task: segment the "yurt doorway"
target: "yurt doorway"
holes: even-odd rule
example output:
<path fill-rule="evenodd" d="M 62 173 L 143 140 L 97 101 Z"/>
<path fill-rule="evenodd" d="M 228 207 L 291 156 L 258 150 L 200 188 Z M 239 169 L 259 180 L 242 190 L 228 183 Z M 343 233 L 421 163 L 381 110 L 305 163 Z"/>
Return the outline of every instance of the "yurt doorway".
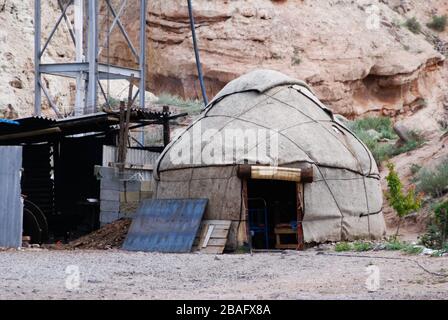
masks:
<path fill-rule="evenodd" d="M 247 196 L 249 227 L 252 245 L 252 249 L 297 249 L 299 243 L 297 233 L 298 209 L 297 190 L 298 186 L 296 182 L 273 180 L 265 180 L 247 179 Z"/>

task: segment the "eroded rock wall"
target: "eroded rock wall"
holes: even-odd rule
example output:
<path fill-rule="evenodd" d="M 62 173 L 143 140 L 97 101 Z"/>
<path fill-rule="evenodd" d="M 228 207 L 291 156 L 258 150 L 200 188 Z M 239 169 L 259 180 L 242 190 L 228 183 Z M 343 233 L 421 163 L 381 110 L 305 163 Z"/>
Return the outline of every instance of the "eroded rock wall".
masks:
<path fill-rule="evenodd" d="M 13 118 L 32 115 L 34 109 L 34 1 L 28 0 L 0 0 L 0 117 Z M 63 113 L 65 109 L 70 109 L 74 95 L 74 88 L 70 81 L 61 78 L 43 77 L 43 82 L 50 92 L 54 93 L 53 99 Z M 63 25 L 56 34 L 47 53 L 43 56 L 43 61 L 49 63 L 63 60 L 71 54 L 71 40 Z M 56 1 L 42 1 L 42 15 L 43 38 L 42 43 L 44 43 L 59 15 L 59 9 Z M 49 110 L 49 105 L 43 95 L 44 113 L 54 117 L 53 111 Z"/>
<path fill-rule="evenodd" d="M 404 26 L 405 20 L 419 12 L 423 27 L 436 9 L 442 13 L 440 1 L 425 1 L 425 5 L 417 1 L 365 0 L 302 0 L 296 1 L 246 0 L 224 1 L 196 0 L 194 2 L 198 36 L 208 95 L 213 96 L 229 81 L 244 73 L 257 68 L 271 68 L 304 80 L 311 84 L 320 98 L 337 112 L 352 118 L 363 115 L 386 115 L 404 119 L 425 110 L 430 110 L 435 119 L 421 125 L 423 130 L 434 129 L 440 118 L 439 113 L 445 92 L 444 78 L 445 74 L 444 57 L 427 38 L 425 34 L 414 34 Z M 200 93 L 189 26 L 187 4 L 183 0 L 161 1 L 150 1 L 148 13 L 148 56 L 149 89 L 155 93 L 168 92 L 186 97 L 199 97 Z M 134 29 L 138 29 L 136 22 L 127 21 Z M 116 47 L 122 46 L 117 38 Z M 127 58 L 122 56 L 122 63 Z"/>
<path fill-rule="evenodd" d="M 244 73 L 257 68 L 270 68 L 307 81 L 323 101 L 336 111 L 350 118 L 367 115 L 389 115 L 427 131 L 433 130 L 446 119 L 446 83 L 448 68 L 445 63 L 447 33 L 431 33 L 425 26 L 432 16 L 448 13 L 448 1 L 392 0 L 287 0 L 280 1 L 263 0 L 194 0 L 198 37 L 208 94 L 211 98 L 228 82 Z M 200 96 L 186 1 L 180 0 L 148 1 L 147 23 L 148 33 L 148 89 L 157 94 L 166 92 L 192 98 Z M 33 109 L 34 80 L 33 49 L 33 1 L 0 0 L 0 63 L 2 84 L 0 88 L 0 116 L 12 117 L 31 114 Z M 54 99 L 62 110 L 71 109 L 74 101 L 74 84 L 62 79 L 45 77 L 45 83 L 55 95 Z M 52 62 L 60 60 L 72 54 L 69 35 L 63 27 L 58 31 L 45 61 Z M 134 66 L 133 56 L 119 32 L 115 31 L 112 37 L 110 52 L 112 63 Z M 123 20 L 135 45 L 138 45 L 138 1 L 132 1 L 123 13 Z M 49 1 L 44 11 L 44 35 L 50 32 L 49 24 L 57 19 L 59 12 L 55 1 Z M 415 15 L 423 26 L 423 33 L 415 35 L 404 26 L 406 19 Z M 102 12 L 100 25 L 104 28 L 106 15 Z M 116 8 L 120 4 L 114 0 Z"/>

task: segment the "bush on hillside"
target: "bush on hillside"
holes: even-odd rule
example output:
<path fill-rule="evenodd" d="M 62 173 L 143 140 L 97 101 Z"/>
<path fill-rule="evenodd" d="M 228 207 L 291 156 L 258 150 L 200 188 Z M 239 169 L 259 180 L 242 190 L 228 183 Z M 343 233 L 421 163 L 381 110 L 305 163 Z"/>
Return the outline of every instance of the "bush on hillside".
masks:
<path fill-rule="evenodd" d="M 421 196 L 415 193 L 415 188 L 412 187 L 406 192 L 403 191 L 403 185 L 399 177 L 397 172 L 395 170 L 395 166 L 391 163 L 388 164 L 389 173 L 386 178 L 388 186 L 388 189 L 386 193 L 386 197 L 389 202 L 390 206 L 394 209 L 399 219 L 395 236 L 396 237 L 398 236 L 401 223 L 404 217 L 420 209 L 421 208 L 422 200 Z"/>
<path fill-rule="evenodd" d="M 421 237 L 421 242 L 424 246 L 435 249 L 442 249 L 447 248 L 448 244 L 447 240 L 448 238 L 448 200 L 438 205 L 434 211 L 434 215 L 429 224 L 426 232 L 422 238 Z"/>
<path fill-rule="evenodd" d="M 203 103 L 201 101 L 197 100 L 188 99 L 184 99 L 180 97 L 165 93 L 163 93 L 158 97 L 158 101 L 154 104 L 159 105 L 170 106 L 177 107 L 183 109 L 190 114 L 199 114 L 204 107 Z"/>
<path fill-rule="evenodd" d="M 415 17 L 408 19 L 405 23 L 405 25 L 409 30 L 415 34 L 417 34 L 421 32 L 421 25 L 418 21 L 416 17 Z"/>
<path fill-rule="evenodd" d="M 443 196 L 448 190 L 448 158 L 441 162 L 434 170 L 431 170 L 424 168 L 419 171 L 416 178 L 417 190 L 433 197 L 436 198 Z"/>
<path fill-rule="evenodd" d="M 431 22 L 427 24 L 428 27 L 436 31 L 442 32 L 445 31 L 448 21 L 448 17 L 447 15 L 439 16 L 435 15 L 437 16 L 434 16 Z"/>
<path fill-rule="evenodd" d="M 354 121 L 348 124 L 349 127 L 368 148 L 371 152 L 377 163 L 379 164 L 397 155 L 411 151 L 420 147 L 425 142 L 422 136 L 416 132 L 411 132 L 410 134 L 411 140 L 401 145 L 393 142 L 393 140 L 397 140 L 399 139 L 397 135 L 394 131 L 392 122 L 390 118 L 382 117 L 368 117 L 370 118 L 361 119 Z"/>

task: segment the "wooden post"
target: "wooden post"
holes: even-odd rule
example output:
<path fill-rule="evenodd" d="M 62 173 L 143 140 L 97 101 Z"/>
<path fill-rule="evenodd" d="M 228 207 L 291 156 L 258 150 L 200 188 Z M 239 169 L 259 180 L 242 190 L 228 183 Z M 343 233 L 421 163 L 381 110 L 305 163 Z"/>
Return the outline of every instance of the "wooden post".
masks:
<path fill-rule="evenodd" d="M 124 101 L 120 101 L 120 132 L 119 136 L 118 159 L 118 165 L 121 173 L 124 171 L 127 155 L 127 151 L 129 134 L 129 130 L 131 117 L 131 113 L 133 102 L 133 84 L 132 84 L 135 75 L 131 75 L 130 81 L 130 85 L 128 93 L 127 109 Z"/>
<path fill-rule="evenodd" d="M 297 183 L 297 233 L 298 243 L 297 250 L 304 250 L 304 243 L 303 222 L 304 214 L 303 209 L 303 201 L 302 197 L 303 193 L 303 186 L 301 183 Z"/>
<path fill-rule="evenodd" d="M 443 221 L 443 227 L 442 234 L 441 232 L 442 238 L 441 245 L 444 246 L 447 238 L 447 233 L 446 235 L 447 229 L 447 223 L 448 217 L 446 209 L 442 208 L 444 209 L 441 209 L 441 213 Z"/>
<path fill-rule="evenodd" d="M 120 167 L 124 166 L 125 159 L 124 161 L 123 157 L 124 141 L 125 120 L 125 102 L 121 100 L 120 105 L 120 111 L 119 126 L 120 126 L 118 142 L 118 149 L 117 162 Z"/>
<path fill-rule="evenodd" d="M 252 239 L 249 220 L 250 220 L 249 213 L 248 189 L 248 183 L 247 179 L 242 179 L 242 194 L 243 200 L 244 212 L 245 222 L 244 220 L 245 226 L 247 241 L 248 245 L 249 244 L 250 251 L 252 254 Z"/>
<path fill-rule="evenodd" d="M 171 138 L 171 135 L 169 121 L 169 114 L 170 110 L 169 106 L 164 106 L 163 109 L 163 119 L 164 117 L 163 124 L 163 132 L 164 146 L 167 147 L 170 142 Z"/>
<path fill-rule="evenodd" d="M 125 125 L 123 137 L 124 142 L 123 155 L 123 165 L 125 165 L 127 156 L 127 151 L 129 135 L 129 130 L 131 117 L 131 113 L 133 102 L 133 84 L 134 76 L 132 73 L 130 80 L 130 85 L 128 93 L 128 100 L 126 114 Z"/>

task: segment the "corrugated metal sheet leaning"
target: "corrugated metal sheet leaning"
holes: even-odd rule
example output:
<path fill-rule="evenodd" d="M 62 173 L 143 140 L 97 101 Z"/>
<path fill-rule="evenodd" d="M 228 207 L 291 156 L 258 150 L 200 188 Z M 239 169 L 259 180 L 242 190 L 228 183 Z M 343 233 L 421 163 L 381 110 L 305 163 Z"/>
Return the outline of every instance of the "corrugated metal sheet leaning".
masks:
<path fill-rule="evenodd" d="M 21 247 L 22 241 L 23 209 L 23 204 L 21 196 L 21 189 L 20 184 L 22 160 L 22 147 L 0 147 L 0 247 L 13 248 Z"/>
<path fill-rule="evenodd" d="M 133 220 L 130 230 L 123 246 L 124 250 L 172 253 L 187 253 L 191 251 L 195 238 L 198 233 L 208 200 L 206 199 L 185 199 L 181 200 L 172 199 L 168 200 L 150 200 L 144 201 L 139 209 L 137 214 Z"/>

